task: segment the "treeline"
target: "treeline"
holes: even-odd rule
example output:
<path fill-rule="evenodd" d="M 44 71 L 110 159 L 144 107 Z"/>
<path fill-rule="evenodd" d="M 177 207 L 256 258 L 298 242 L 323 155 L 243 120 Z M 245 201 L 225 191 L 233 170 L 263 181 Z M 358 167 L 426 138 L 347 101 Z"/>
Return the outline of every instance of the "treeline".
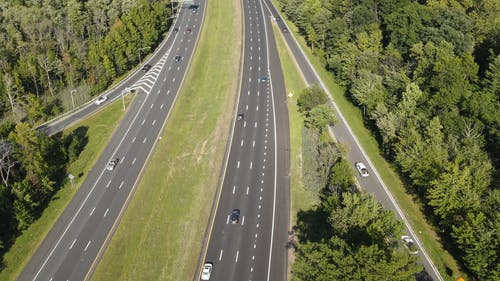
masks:
<path fill-rule="evenodd" d="M 23 121 L 15 125 L 4 125 L 0 127 L 0 174 L 1 178 L 0 185 L 0 258 L 13 242 L 16 237 L 39 217 L 41 213 L 53 195 L 66 179 L 66 167 L 78 157 L 88 141 L 85 128 L 79 128 L 67 136 L 58 135 L 50 137 L 39 131 L 33 130 L 31 126 Z M 0 262 L 0 269 L 3 267 Z"/>
<path fill-rule="evenodd" d="M 367 125 L 372 128 L 386 157 L 395 163 L 407 180 L 409 191 L 418 195 L 425 204 L 429 217 L 448 246 L 476 280 L 500 280 L 500 211 L 499 171 L 500 162 L 500 4 L 498 0 L 459 1 L 360 0 L 344 1 L 322 1 L 280 0 L 285 14 L 298 27 L 312 50 L 323 59 L 326 66 L 346 88 L 348 97 L 362 108 Z"/>
<path fill-rule="evenodd" d="M 326 95 L 316 86 L 301 93 L 298 102 L 299 108 L 305 116 L 305 125 L 303 135 L 303 150 L 312 149 L 308 152 L 304 151 L 304 158 L 312 155 L 313 161 L 303 161 L 304 183 L 309 192 L 319 197 L 319 203 L 312 209 L 298 211 L 296 231 L 299 244 L 290 243 L 296 247 L 296 258 L 292 269 L 293 279 L 298 281 L 341 280 L 389 280 L 415 280 L 416 276 L 422 272 L 422 267 L 418 262 L 416 256 L 410 254 L 410 248 L 405 248 L 400 239 L 404 228 L 403 223 L 397 219 L 393 212 L 386 210 L 369 194 L 358 191 L 354 179 L 352 164 L 342 157 L 342 149 L 332 141 L 325 128 L 336 120 L 331 111 L 321 115 L 324 122 L 310 122 L 319 118 L 312 118 L 320 108 L 328 108 Z"/>
<path fill-rule="evenodd" d="M 160 41 L 168 26 L 168 19 L 171 14 L 169 1 L 141 0 L 136 1 L 120 0 L 61 0 L 41 1 L 7 0 L 0 4 L 0 81 L 0 118 L 11 117 L 15 120 L 25 120 L 33 124 L 53 116 L 69 108 L 62 108 L 60 91 L 68 92 L 83 85 L 90 89 L 88 94 L 93 95 L 105 89 L 114 79 L 138 64 L 140 57 L 153 50 Z"/>

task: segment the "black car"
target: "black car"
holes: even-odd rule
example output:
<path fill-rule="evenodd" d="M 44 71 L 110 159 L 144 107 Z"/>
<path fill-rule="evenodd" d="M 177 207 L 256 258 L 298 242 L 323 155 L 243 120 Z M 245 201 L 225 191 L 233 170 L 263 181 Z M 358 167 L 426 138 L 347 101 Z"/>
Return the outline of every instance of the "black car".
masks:
<path fill-rule="evenodd" d="M 174 58 L 175 61 L 178 62 L 183 58 L 179 55 L 176 55 Z"/>
<path fill-rule="evenodd" d="M 142 69 L 142 72 L 146 72 L 151 69 L 152 66 L 149 64 L 145 64 Z"/>
<path fill-rule="evenodd" d="M 237 116 L 237 120 L 242 120 L 244 118 L 244 114 L 243 113 L 239 113 Z"/>
<path fill-rule="evenodd" d="M 177 28 L 176 26 L 173 30 L 174 32 L 178 32 L 179 30 L 178 26 Z"/>
<path fill-rule="evenodd" d="M 239 209 L 233 209 L 231 213 L 230 220 L 231 220 L 231 224 L 237 224 L 239 223 L 240 211 Z"/>

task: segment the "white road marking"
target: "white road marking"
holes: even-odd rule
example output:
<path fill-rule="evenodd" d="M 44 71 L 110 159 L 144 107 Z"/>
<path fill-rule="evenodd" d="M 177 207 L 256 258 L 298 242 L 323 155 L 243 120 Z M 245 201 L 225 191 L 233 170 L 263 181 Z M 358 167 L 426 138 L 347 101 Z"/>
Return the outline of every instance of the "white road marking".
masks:
<path fill-rule="evenodd" d="M 106 188 L 108 188 L 112 180 L 109 180 L 108 185 L 107 183 Z"/>
<path fill-rule="evenodd" d="M 87 250 L 91 242 L 90 240 L 89 240 L 84 250 L 85 252 Z"/>
<path fill-rule="evenodd" d="M 164 83 L 166 80 L 166 76 L 163 80 Z"/>
<path fill-rule="evenodd" d="M 96 208 L 97 207 L 94 207 L 91 212 L 90 215 L 91 217 L 94 212 Z"/>
<path fill-rule="evenodd" d="M 233 190 L 232 193 L 235 194 L 235 187 L 237 186 L 233 186 Z"/>
<path fill-rule="evenodd" d="M 223 249 L 221 249 L 219 257 L 219 262 L 222 258 L 223 252 Z"/>
<path fill-rule="evenodd" d="M 260 191 L 263 192 L 263 188 L 260 188 Z"/>
<path fill-rule="evenodd" d="M 244 127 L 246 127 L 246 121 L 244 121 Z"/>
<path fill-rule="evenodd" d="M 157 94 L 160 94 L 161 90 L 159 90 L 158 89 Z"/>
<path fill-rule="evenodd" d="M 255 147 L 255 140 L 253 140 L 252 146 Z"/>
<path fill-rule="evenodd" d="M 150 108 L 152 109 L 154 105 L 155 104 L 151 104 Z"/>
<path fill-rule="evenodd" d="M 69 249 L 73 249 L 72 248 L 77 240 L 78 239 L 74 239 L 72 243 L 69 248 Z"/>
<path fill-rule="evenodd" d="M 134 143 L 136 139 L 136 137 L 134 137 L 132 141 L 132 143 Z"/>
<path fill-rule="evenodd" d="M 144 119 L 141 124 L 142 125 L 144 125 L 145 121 L 145 119 Z"/>
<path fill-rule="evenodd" d="M 253 162 L 251 160 L 250 164 L 250 168 L 251 170 L 253 166 Z"/>
<path fill-rule="evenodd" d="M 145 143 L 147 139 L 147 137 L 145 137 L 143 141 L 143 143 Z"/>
<path fill-rule="evenodd" d="M 235 262 L 239 261 L 238 260 L 239 254 L 239 250 L 237 250 L 236 255 Z"/>
<path fill-rule="evenodd" d="M 161 104 L 160 109 L 162 109 L 164 105 L 165 104 Z"/>
<path fill-rule="evenodd" d="M 261 205 L 259 205 L 258 208 L 261 209 Z"/>
<path fill-rule="evenodd" d="M 257 122 L 255 122 L 254 125 L 255 128 L 257 128 Z"/>
<path fill-rule="evenodd" d="M 257 104 L 256 109 L 256 111 L 259 111 L 259 106 Z"/>
<path fill-rule="evenodd" d="M 241 146 L 240 144 L 241 148 L 243 146 L 244 140 L 242 138 L 241 142 Z"/>
<path fill-rule="evenodd" d="M 227 216 L 227 220 L 226 224 L 229 224 L 229 215 Z"/>
<path fill-rule="evenodd" d="M 249 187 L 247 185 L 246 194 L 247 196 L 249 193 Z"/>
<path fill-rule="evenodd" d="M 256 259 L 255 258 L 255 256 L 252 256 L 252 260 Z"/>
<path fill-rule="evenodd" d="M 259 200 L 262 200 L 262 196 L 259 196 Z"/>
<path fill-rule="evenodd" d="M 237 167 L 238 169 L 240 165 L 240 161 L 238 161 L 237 163 Z"/>
<path fill-rule="evenodd" d="M 251 272 L 253 272 L 253 267 L 251 267 Z"/>
<path fill-rule="evenodd" d="M 250 95 L 250 91 L 249 92 L 248 90 L 247 95 Z M 248 108 L 248 105 L 247 106 Z"/>
<path fill-rule="evenodd" d="M 167 95 L 169 95 L 170 91 L 171 90 L 167 90 Z"/>
<path fill-rule="evenodd" d="M 260 218 L 260 214 L 259 213 L 257 217 Z"/>
<path fill-rule="evenodd" d="M 122 181 L 119 186 L 119 189 L 121 189 L 122 185 L 123 187 L 124 181 Z"/>
<path fill-rule="evenodd" d="M 255 235 L 255 238 L 259 237 L 258 236 L 257 232 Z"/>
<path fill-rule="evenodd" d="M 175 76 L 172 80 L 173 83 L 175 80 Z"/>
<path fill-rule="evenodd" d="M 106 217 L 109 211 L 109 208 L 107 208 L 103 216 L 104 217 Z"/>
<path fill-rule="evenodd" d="M 154 126 L 156 122 L 156 121 L 155 119 L 152 123 L 152 126 Z"/>
<path fill-rule="evenodd" d="M 133 166 L 136 160 L 136 158 L 134 158 L 132 162 L 132 164 Z"/>

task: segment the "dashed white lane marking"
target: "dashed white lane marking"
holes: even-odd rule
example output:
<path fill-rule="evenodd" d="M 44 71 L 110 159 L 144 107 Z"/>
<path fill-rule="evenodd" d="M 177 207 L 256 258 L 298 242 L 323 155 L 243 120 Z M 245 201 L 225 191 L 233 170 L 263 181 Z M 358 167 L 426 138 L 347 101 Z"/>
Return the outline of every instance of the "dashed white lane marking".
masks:
<path fill-rule="evenodd" d="M 254 125 L 255 128 L 257 128 L 257 122 L 255 122 Z"/>
<path fill-rule="evenodd" d="M 156 121 L 155 119 L 152 123 L 152 126 L 154 126 L 156 122 Z"/>
<path fill-rule="evenodd" d="M 166 80 L 166 76 L 163 80 L 164 83 Z"/>
<path fill-rule="evenodd" d="M 250 95 L 250 91 L 249 92 L 248 90 L 247 95 Z M 247 106 L 248 108 L 248 105 Z"/>
<path fill-rule="evenodd" d="M 160 109 L 162 109 L 164 105 L 165 104 L 161 104 Z"/>
<path fill-rule="evenodd" d="M 236 186 L 233 186 L 233 190 L 232 193 L 235 194 L 235 190 Z"/>
<path fill-rule="evenodd" d="M 249 77 L 249 84 L 251 81 L 251 77 Z"/>
<path fill-rule="evenodd" d="M 260 218 L 260 214 L 259 213 L 257 217 Z"/>
<path fill-rule="evenodd" d="M 257 95 L 258 96 L 260 96 L 260 92 L 258 90 Z"/>
<path fill-rule="evenodd" d="M 258 236 L 257 232 L 255 235 L 255 238 L 259 237 Z"/>
<path fill-rule="evenodd" d="M 252 70 L 252 66 L 250 66 L 249 68 L 250 72 Z M 251 46 L 251 48 L 252 48 L 252 47 Z"/>
<path fill-rule="evenodd" d="M 242 138 L 240 146 L 243 147 L 244 141 Z"/>
<path fill-rule="evenodd" d="M 119 189 L 121 189 L 122 185 L 123 187 L 124 181 L 122 181 L 119 186 Z"/>
<path fill-rule="evenodd" d="M 250 164 L 250 168 L 251 170 L 253 166 L 253 162 L 251 160 Z"/>
<path fill-rule="evenodd" d="M 236 255 L 235 262 L 238 262 L 239 252 L 239 250 L 237 250 Z"/>
<path fill-rule="evenodd" d="M 157 94 L 160 94 L 161 90 L 159 90 L 158 89 Z"/>
<path fill-rule="evenodd" d="M 256 111 L 259 111 L 259 106 L 257 104 L 256 109 Z"/>
<path fill-rule="evenodd" d="M 143 141 L 143 143 L 145 143 L 147 139 L 147 137 L 145 137 Z"/>
<path fill-rule="evenodd" d="M 94 207 L 91 212 L 90 215 L 91 217 L 94 212 L 96 208 L 97 207 Z"/>
<path fill-rule="evenodd" d="M 167 95 L 169 95 L 170 91 L 171 90 L 167 90 Z"/>
<path fill-rule="evenodd" d="M 109 208 L 107 208 L 103 216 L 104 217 L 106 217 L 109 211 Z"/>
<path fill-rule="evenodd" d="M 150 108 L 152 109 L 154 105 L 155 104 L 151 104 Z"/>
<path fill-rule="evenodd" d="M 242 221 L 242 225 L 244 225 L 245 217 L 246 216 L 243 216 Z"/>
<path fill-rule="evenodd" d="M 110 186 L 111 182 L 111 180 L 109 180 L 108 185 L 107 183 L 106 188 L 108 188 Z"/>
<path fill-rule="evenodd" d="M 123 163 L 126 157 L 123 157 L 120 162 L 121 163 Z"/>
<path fill-rule="evenodd" d="M 52 277 L 48 280 L 51 281 L 53 280 L 53 277 Z"/>
<path fill-rule="evenodd" d="M 219 262 L 222 258 L 223 252 L 223 249 L 221 249 L 219 257 Z"/>
<path fill-rule="evenodd" d="M 255 147 L 255 140 L 253 140 L 252 147 Z"/>
<path fill-rule="evenodd" d="M 240 161 L 237 161 L 237 167 L 238 169 L 240 165 Z"/>
<path fill-rule="evenodd" d="M 249 187 L 247 185 L 246 194 L 247 196 L 249 193 Z"/>
<path fill-rule="evenodd" d="M 229 224 L 229 216 L 228 214 L 226 224 Z"/>
<path fill-rule="evenodd" d="M 136 137 L 134 137 L 132 141 L 132 143 L 134 143 L 136 139 Z"/>
<path fill-rule="evenodd" d="M 134 158 L 132 162 L 132 164 L 133 166 L 136 160 L 136 158 Z"/>
<path fill-rule="evenodd" d="M 175 80 L 175 76 L 172 80 L 173 83 Z"/>
<path fill-rule="evenodd" d="M 251 272 L 253 272 L 253 267 L 251 267 Z"/>
<path fill-rule="evenodd" d="M 72 243 L 69 248 L 69 249 L 73 249 L 72 248 L 76 242 L 77 239 L 74 239 Z"/>
<path fill-rule="evenodd" d="M 244 110 L 248 110 L 248 105 L 246 105 L 246 109 Z"/>
<path fill-rule="evenodd" d="M 244 127 L 246 127 L 246 121 L 244 121 Z"/>
<path fill-rule="evenodd" d="M 259 196 L 259 200 L 262 200 L 262 196 Z"/>
<path fill-rule="evenodd" d="M 256 247 L 256 244 L 253 245 L 255 250 Z M 257 226 L 258 228 L 258 223 Z"/>
<path fill-rule="evenodd" d="M 263 192 L 263 188 L 260 188 L 260 192 L 262 193 Z"/>
<path fill-rule="evenodd" d="M 146 120 L 144 119 L 141 124 L 141 125 L 145 125 L 144 124 Z"/>
<path fill-rule="evenodd" d="M 255 256 L 252 256 L 252 260 L 256 259 L 255 258 Z"/>
<path fill-rule="evenodd" d="M 89 240 L 85 248 L 84 249 L 85 252 L 88 248 L 91 242 L 90 240 Z"/>
<path fill-rule="evenodd" d="M 261 205 L 259 204 L 258 208 L 261 209 Z"/>

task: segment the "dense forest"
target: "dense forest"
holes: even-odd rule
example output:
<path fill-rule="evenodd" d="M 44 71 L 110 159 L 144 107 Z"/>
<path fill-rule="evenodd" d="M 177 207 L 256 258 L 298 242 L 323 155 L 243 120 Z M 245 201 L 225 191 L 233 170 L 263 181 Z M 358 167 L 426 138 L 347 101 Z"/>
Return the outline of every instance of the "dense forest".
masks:
<path fill-rule="evenodd" d="M 171 5 L 168 1 L 97 0 L 11 0 L 0 3 L 0 100 L 0 199 L 0 254 L 5 253 L 18 235 L 37 219 L 55 193 L 67 179 L 66 168 L 79 154 L 87 142 L 86 130 L 77 130 L 68 136 L 57 135 L 49 137 L 33 129 L 34 125 L 65 110 L 61 104 L 62 93 L 71 89 L 87 89 L 89 97 L 98 93 L 111 84 L 114 79 L 136 66 L 139 62 L 141 48 L 143 57 L 160 43 L 170 23 Z"/>
<path fill-rule="evenodd" d="M 304 114 L 303 143 L 303 179 L 306 190 L 318 198 L 318 204 L 310 209 L 299 211 L 297 215 L 296 237 L 289 245 L 296 248 L 296 258 L 292 269 L 293 279 L 298 281 L 361 280 L 387 280 L 388 275 L 393 280 L 414 280 L 415 276 L 424 274 L 413 249 L 400 241 L 404 228 L 403 223 L 397 219 L 394 212 L 384 209 L 372 195 L 362 192 L 356 185 L 351 163 L 343 157 L 342 145 L 333 142 L 326 129 L 328 125 L 335 123 L 334 113 L 325 94 L 317 85 L 302 92 L 297 101 L 300 111 Z"/>
<path fill-rule="evenodd" d="M 279 0 L 285 14 L 298 28 L 313 52 L 323 60 L 325 66 L 346 89 L 346 95 L 361 108 L 367 125 L 373 131 L 386 158 L 396 164 L 406 181 L 409 192 L 418 196 L 424 204 L 429 219 L 455 256 L 475 280 L 500 280 L 500 186 L 500 0 L 419 0 Z"/>

